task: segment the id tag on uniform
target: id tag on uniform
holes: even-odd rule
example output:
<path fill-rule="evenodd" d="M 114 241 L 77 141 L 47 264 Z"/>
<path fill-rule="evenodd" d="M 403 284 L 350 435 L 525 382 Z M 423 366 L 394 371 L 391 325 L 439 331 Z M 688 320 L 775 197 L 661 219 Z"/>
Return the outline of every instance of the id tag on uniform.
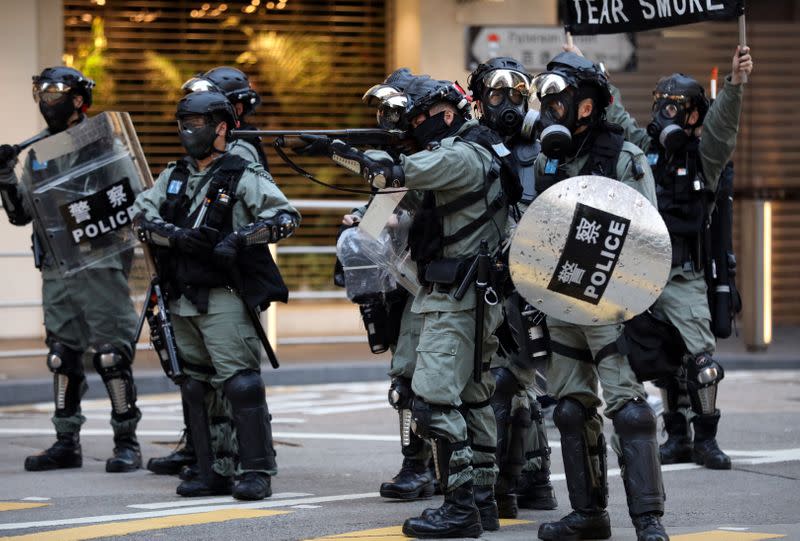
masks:
<path fill-rule="evenodd" d="M 656 153 L 648 153 L 647 156 L 648 162 L 651 167 L 653 167 L 658 163 L 659 155 Z"/>
<path fill-rule="evenodd" d="M 558 159 L 548 159 L 545 165 L 544 171 L 546 175 L 554 175 L 557 173 L 558 163 L 559 163 Z"/>
<path fill-rule="evenodd" d="M 182 186 L 182 181 L 178 180 L 171 180 L 168 186 L 167 193 L 173 195 L 180 193 L 180 190 Z"/>

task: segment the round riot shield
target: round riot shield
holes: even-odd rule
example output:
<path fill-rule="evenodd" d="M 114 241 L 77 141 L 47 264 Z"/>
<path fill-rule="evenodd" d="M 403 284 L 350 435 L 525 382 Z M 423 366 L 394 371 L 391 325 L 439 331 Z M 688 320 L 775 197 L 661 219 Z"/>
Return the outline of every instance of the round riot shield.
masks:
<path fill-rule="evenodd" d="M 666 284 L 671 266 L 671 245 L 668 231 L 656 207 L 637 191 L 616 180 L 598 176 L 577 176 L 559 182 L 540 195 L 526 211 L 519 222 L 509 252 L 511 275 L 517 290 L 531 305 L 550 316 L 576 325 L 601 325 L 623 322 L 646 310 L 654 303 Z"/>

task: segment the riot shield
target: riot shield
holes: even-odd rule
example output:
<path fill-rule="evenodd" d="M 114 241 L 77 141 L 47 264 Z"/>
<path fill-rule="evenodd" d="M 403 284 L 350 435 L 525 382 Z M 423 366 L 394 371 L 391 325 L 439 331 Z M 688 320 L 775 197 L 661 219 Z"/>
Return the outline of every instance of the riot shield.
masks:
<path fill-rule="evenodd" d="M 408 245 L 408 238 L 415 211 L 419 207 L 420 199 L 418 193 L 413 191 L 401 193 L 395 188 L 384 193 L 378 192 L 373 198 L 359 226 L 360 230 L 376 240 L 384 239 L 386 250 L 369 254 L 375 264 L 385 269 L 393 276 L 394 280 L 414 297 L 422 290 L 417 275 L 417 265 L 411 260 Z"/>
<path fill-rule="evenodd" d="M 654 303 L 667 282 L 671 265 L 671 245 L 667 228 L 657 209 L 637 191 L 615 180 L 597 176 L 577 176 L 559 182 L 540 195 L 526 211 L 518 224 L 509 253 L 511 276 L 518 292 L 535 308 L 554 318 L 580 325 L 600 325 L 623 322 L 644 311 Z"/>
<path fill-rule="evenodd" d="M 135 198 L 139 193 L 154 184 L 130 117 L 127 113 L 106 112 L 88 119 L 65 131 L 42 140 L 25 149 L 17 165 L 17 175 L 23 185 L 26 201 L 36 221 L 38 234 L 54 265 L 65 278 L 89 267 L 101 267 L 119 254 L 136 246 L 138 241 L 130 226 Z"/>

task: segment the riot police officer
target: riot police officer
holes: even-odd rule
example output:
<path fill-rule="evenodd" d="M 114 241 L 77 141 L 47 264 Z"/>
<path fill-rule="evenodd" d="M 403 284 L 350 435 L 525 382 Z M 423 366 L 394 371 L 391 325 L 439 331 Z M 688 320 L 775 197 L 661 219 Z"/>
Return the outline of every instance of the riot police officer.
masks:
<path fill-rule="evenodd" d="M 506 319 L 513 324 L 518 350 L 516 354 L 498 355 L 491 362 L 497 385 L 492 401 L 497 423 L 499 472 L 495 492 L 501 518 L 516 518 L 519 507 L 536 509 L 556 509 L 557 502 L 550 478 L 550 453 L 542 410 L 536 394 L 544 394 L 544 389 L 536 389 L 537 372 L 544 371 L 549 349 L 545 316 L 529 304 L 515 291 L 505 302 Z M 528 100 L 531 78 L 522 64 L 510 57 L 498 57 L 481 64 L 470 75 L 469 86 L 481 124 L 494 130 L 504 137 L 523 187 L 522 199 L 510 209 L 509 227 L 513 226 L 537 195 L 534 180 L 534 163 L 541 147 L 532 135 L 538 111 L 528 111 Z"/>
<path fill-rule="evenodd" d="M 216 91 L 188 93 L 176 106 L 180 139 L 189 156 L 167 166 L 151 189 L 136 198 L 136 224 L 142 238 L 154 248 L 173 321 L 178 352 L 187 378 L 182 390 L 198 466 L 198 475 L 178 485 L 177 493 L 184 496 L 230 494 L 234 468 L 228 422 L 215 425 L 212 433 L 210 422 L 227 411 L 214 389 L 221 389 L 230 406 L 236 431 L 241 477 L 232 492 L 237 499 L 261 499 L 271 495 L 271 478 L 277 471 L 271 428 L 260 369 L 260 343 L 256 329 L 258 309 L 263 309 L 272 301 L 286 301 L 288 293 L 266 245 L 292 234 L 301 216 L 288 202 L 271 177 L 259 164 L 248 162 L 225 151 L 230 127 L 237 125 L 234 110 L 227 98 Z"/>
<path fill-rule="evenodd" d="M 402 187 L 426 192 L 410 234 L 411 255 L 426 286 L 415 299 L 411 310 L 424 316 L 411 387 L 415 395 L 411 408 L 413 432 L 431 442 L 438 479 L 445 497 L 441 508 L 426 510 L 420 517 L 405 520 L 402 532 L 413 537 L 478 537 L 483 530 L 482 523 L 495 530 L 499 525 L 494 497 L 496 437 L 494 416 L 489 402 L 495 383 L 487 368 L 498 343 L 493 333 L 501 321 L 501 310 L 494 289 L 478 296 L 474 275 L 468 271 L 472 262 L 477 262 L 483 240 L 486 253 L 496 253 L 506 230 L 507 207 L 498 173 L 499 159 L 490 148 L 502 148 L 502 141 L 491 131 L 466 118 L 469 103 L 465 95 L 452 83 L 418 76 L 407 86 L 409 131 L 422 150 L 394 161 L 386 158 L 375 159 L 340 142 L 330 143 L 331 159 L 366 178 L 375 188 Z M 476 356 L 480 365 L 474 380 L 473 361 Z M 489 298 L 494 304 L 478 306 Z"/>
<path fill-rule="evenodd" d="M 669 437 L 660 450 L 662 464 L 693 462 L 711 469 L 731 469 L 731 460 L 719 447 L 716 440 L 720 411 L 716 406 L 717 388 L 724 375 L 723 367 L 713 357 L 715 346 L 703 267 L 704 255 L 702 251 L 709 217 L 719 179 L 735 148 L 743 92 L 742 79 L 752 71 L 753 62 L 748 49 L 739 47 L 733 57 L 731 74 L 726 77 L 724 87 L 711 108 L 702 86 L 691 77 L 678 73 L 662 78 L 653 91 L 653 115 L 647 129 L 640 128 L 624 109 L 619 98 L 609 109 L 609 119 L 625 128 L 625 138 L 644 149 L 653 168 L 658 189 L 658 207 L 670 232 L 673 251 L 672 267 L 666 288 L 653 307 L 654 314 L 672 323 L 679 331 L 686 347 L 683 372 L 677 376 L 657 381 L 663 396 L 665 429 Z M 694 441 L 690 438 L 689 421 L 694 429 Z M 689 396 L 690 408 L 683 403 L 686 392 Z M 616 99 L 619 92 L 612 87 Z"/>
<path fill-rule="evenodd" d="M 125 472 L 141 468 L 141 452 L 135 433 L 141 414 L 136 404 L 136 390 L 132 373 L 132 364 L 135 351 L 133 342 L 137 318 L 130 296 L 127 279 L 132 255 L 129 251 L 102 261 L 67 278 L 61 277 L 55 257 L 44 240 L 45 229 L 34 217 L 27 205 L 13 169 L 17 153 L 13 147 L 4 144 L 0 149 L 0 193 L 9 222 L 20 227 L 33 222 L 34 255 L 42 275 L 42 295 L 48 348 L 47 365 L 54 375 L 55 414 L 52 419 L 58 440 L 44 452 L 25 458 L 25 469 L 31 471 L 82 467 L 82 455 L 79 433 L 85 418 L 81 413 L 80 401 L 87 388 L 82 359 L 85 352 L 92 352 L 94 366 L 104 382 L 112 405 L 111 422 L 114 433 L 114 456 L 106 461 L 106 472 Z M 77 70 L 67 67 L 50 67 L 33 77 L 33 96 L 48 127 L 43 135 L 55 135 L 83 121 L 92 101 L 93 82 Z M 67 158 L 56 158 L 49 163 L 25 164 L 26 172 L 35 166 L 38 174 L 46 174 L 48 169 L 59 170 L 65 164 L 56 162 Z"/>
<path fill-rule="evenodd" d="M 664 495 L 659 462 L 655 414 L 646 402 L 644 388 L 637 380 L 626 357 L 610 347 L 622 334 L 622 325 L 581 326 L 548 317 L 552 354 L 547 373 L 548 389 L 558 399 L 553 419 L 560 432 L 568 493 L 573 511 L 559 521 L 541 524 L 538 534 L 541 540 L 608 538 L 612 535 L 607 511 L 606 445 L 597 408 L 601 403 L 597 388 L 598 380 L 602 384 L 605 401 L 605 415 L 613 421 L 615 437 L 612 443 L 619 457 L 630 515 L 640 541 L 660 541 L 669 539 L 660 521 L 664 508 Z M 532 82 L 541 105 L 539 127 L 542 151 L 536 162 L 536 188 L 540 193 L 561 180 L 581 174 L 598 174 L 616 179 L 637 190 L 655 205 L 655 188 L 651 171 L 642 150 L 623 140 L 622 129 L 605 121 L 605 111 L 612 98 L 605 75 L 589 61 L 573 53 L 558 54 Z"/>
<path fill-rule="evenodd" d="M 244 123 L 246 118 L 261 104 L 261 97 L 252 87 L 246 74 L 234 67 L 220 66 L 188 80 L 182 86 L 184 93 L 211 91 L 220 92 L 228 98 L 237 116 L 239 129 L 257 129 L 254 125 Z M 183 435 L 177 448 L 167 456 L 150 458 L 146 468 L 156 474 L 171 475 L 180 474 L 184 480 L 190 479 L 196 472 L 194 466 L 196 459 L 188 426 L 185 421 Z M 227 143 L 227 151 L 249 162 L 259 163 L 268 171 L 268 165 L 260 137 L 233 139 Z M 191 468 L 181 471 L 184 466 Z"/>

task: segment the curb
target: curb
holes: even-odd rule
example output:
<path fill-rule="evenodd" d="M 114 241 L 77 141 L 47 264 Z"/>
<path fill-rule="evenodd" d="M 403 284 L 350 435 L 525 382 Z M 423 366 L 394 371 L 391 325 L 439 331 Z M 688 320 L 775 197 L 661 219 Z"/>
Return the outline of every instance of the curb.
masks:
<path fill-rule="evenodd" d="M 267 386 L 303 385 L 373 381 L 388 381 L 387 371 L 389 367 L 385 361 L 363 361 L 361 362 L 332 362 L 304 363 L 293 366 L 283 366 L 276 371 L 267 366 L 262 367 L 262 378 Z M 38 378 L 0 380 L 0 406 L 4 406 L 52 401 L 53 393 L 52 380 L 49 376 Z M 717 358 L 726 370 L 800 370 L 800 358 L 759 358 L 754 356 L 730 355 L 718 355 Z M 145 370 L 134 373 L 138 394 L 142 395 L 177 392 L 177 387 L 158 370 Z M 87 374 L 89 389 L 85 395 L 86 399 L 105 398 L 106 392 L 99 375 Z"/>

